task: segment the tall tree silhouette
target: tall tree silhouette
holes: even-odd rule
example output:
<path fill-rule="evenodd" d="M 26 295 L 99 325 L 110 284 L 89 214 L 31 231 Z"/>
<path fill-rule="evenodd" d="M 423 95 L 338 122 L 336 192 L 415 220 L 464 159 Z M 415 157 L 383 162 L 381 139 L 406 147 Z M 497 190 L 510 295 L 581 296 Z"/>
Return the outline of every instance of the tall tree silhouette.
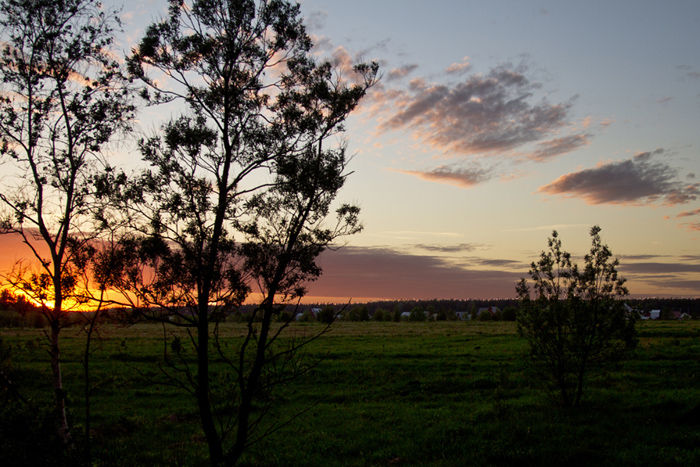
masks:
<path fill-rule="evenodd" d="M 94 176 L 101 162 L 100 152 L 116 132 L 125 129 L 134 112 L 120 67 L 112 55 L 113 29 L 120 24 L 114 12 L 104 11 L 97 0 L 1 0 L 0 17 L 2 48 L 0 54 L 0 148 L 5 175 L 0 199 L 4 206 L 0 226 L 0 232 L 20 235 L 39 266 L 33 269 L 29 262 L 17 265 L 6 277 L 14 287 L 21 290 L 40 305 L 50 325 L 50 355 L 56 411 L 59 419 L 60 434 L 66 444 L 70 439 L 65 408 L 65 394 L 61 375 L 59 337 L 66 311 L 74 303 L 77 271 L 75 264 L 98 226 L 90 222 L 94 198 Z"/>
<path fill-rule="evenodd" d="M 283 380 L 299 345 L 275 353 L 273 346 L 284 326 L 272 333 L 272 321 L 282 305 L 305 295 L 304 283 L 320 275 L 317 256 L 338 238 L 360 231 L 357 206 L 338 204 L 331 222 L 334 201 L 346 178 L 346 144 L 332 140 L 343 131 L 342 123 L 376 80 L 377 64 L 359 64 L 347 71 L 327 62 L 316 63 L 311 54 L 312 43 L 302 23 L 299 6 L 280 0 L 198 0 L 188 4 L 172 0 L 167 18 L 151 25 L 128 61 L 131 73 L 145 84 L 142 95 L 153 104 L 177 102 L 186 110 L 162 127 L 160 134 L 141 141 L 141 151 L 150 168 L 134 178 L 109 173 L 102 187 L 115 199 L 134 230 L 124 232 L 116 248 L 104 256 L 114 274 L 109 287 L 121 290 L 147 317 L 188 327 L 197 363 L 193 370 L 173 355 L 167 375 L 170 381 L 189 391 L 196 400 L 212 463 L 233 465 L 256 436 L 265 410 L 255 411 L 255 405 L 271 387 Z M 224 352 L 216 339 L 217 324 L 253 292 L 259 293 L 259 305 L 248 320 L 248 335 L 232 355 Z M 225 375 L 213 379 L 210 361 L 213 350 L 228 367 Z M 214 386 L 214 379 L 227 383 Z"/>

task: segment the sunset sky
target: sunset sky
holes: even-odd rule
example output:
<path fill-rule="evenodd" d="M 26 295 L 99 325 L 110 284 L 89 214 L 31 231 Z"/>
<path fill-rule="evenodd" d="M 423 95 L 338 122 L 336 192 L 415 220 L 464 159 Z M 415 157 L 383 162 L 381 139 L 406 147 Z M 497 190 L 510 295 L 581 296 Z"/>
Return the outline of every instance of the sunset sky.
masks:
<path fill-rule="evenodd" d="M 560 233 L 564 248 L 579 258 L 588 251 L 590 226 L 601 225 L 603 238 L 620 260 L 632 296 L 700 296 L 700 3 L 696 1 L 519 1 L 303 0 L 301 9 L 320 56 L 335 56 L 339 61 L 378 60 L 383 77 L 347 123 L 352 174 L 338 199 L 361 205 L 364 232 L 347 239 L 346 247 L 322 256 L 323 278 L 310 286 L 310 300 L 327 301 L 426 298 L 513 298 L 516 284 L 544 248 L 553 228 Z M 126 1 L 122 14 L 125 24 L 124 50 L 135 44 L 149 22 L 164 15 L 166 1 Z M 121 160 L 140 157 L 135 152 L 121 156 Z"/>

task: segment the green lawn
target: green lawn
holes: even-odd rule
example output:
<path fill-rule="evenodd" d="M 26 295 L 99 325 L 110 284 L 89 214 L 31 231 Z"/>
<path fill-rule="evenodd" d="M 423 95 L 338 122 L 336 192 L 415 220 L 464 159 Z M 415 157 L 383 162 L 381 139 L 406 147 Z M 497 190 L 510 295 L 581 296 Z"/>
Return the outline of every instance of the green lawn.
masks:
<path fill-rule="evenodd" d="M 269 421 L 284 421 L 306 412 L 249 450 L 243 461 L 248 466 L 370 466 L 427 465 L 435 466 L 492 465 L 628 465 L 700 465 L 700 322 L 642 322 L 639 326 L 640 347 L 615 371 L 606 373 L 589 384 L 584 406 L 577 410 L 561 410 L 544 398 L 524 366 L 525 344 L 516 334 L 514 323 L 491 322 L 375 323 L 335 323 L 329 333 L 306 347 L 308 359 L 324 359 L 312 372 L 277 390 Z M 175 388 L 151 384 L 151 379 L 161 376 L 158 367 L 163 355 L 162 328 L 153 324 L 121 328 L 104 326 L 92 357 L 93 465 L 206 465 L 206 447 L 198 426 L 196 409 L 190 396 Z M 4 328 L 0 335 L 13 349 L 13 375 L 25 395 L 37 406 L 47 406 L 51 392 L 47 354 L 41 329 Z M 84 424 L 81 353 L 85 337 L 68 328 L 63 338 L 65 380 L 69 396 L 70 415 L 78 433 Z M 242 325 L 226 324 L 222 330 L 227 344 L 233 347 L 243 332 Z M 296 324 L 290 331 L 310 335 L 321 329 L 320 324 Z"/>

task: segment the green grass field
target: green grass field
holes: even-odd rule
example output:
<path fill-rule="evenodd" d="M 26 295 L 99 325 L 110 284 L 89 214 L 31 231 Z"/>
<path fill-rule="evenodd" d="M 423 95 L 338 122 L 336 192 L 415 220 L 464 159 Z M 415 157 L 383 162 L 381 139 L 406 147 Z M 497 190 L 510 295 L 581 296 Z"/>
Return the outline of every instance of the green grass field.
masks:
<path fill-rule="evenodd" d="M 602 375 L 589 384 L 585 402 L 579 410 L 559 409 L 544 397 L 525 369 L 525 342 L 517 336 L 513 322 L 335 323 L 330 332 L 306 348 L 308 359 L 324 359 L 313 371 L 277 390 L 268 422 L 288 420 L 307 411 L 248 451 L 242 464 L 253 466 L 383 466 L 428 465 L 432 466 L 551 465 L 677 466 L 700 465 L 700 321 L 639 323 L 640 347 L 617 370 Z M 93 466 L 206 465 L 206 445 L 199 430 L 196 409 L 189 395 L 175 388 L 151 384 L 163 355 L 163 329 L 155 324 L 121 328 L 104 325 L 92 356 L 92 416 Z M 12 373 L 21 390 L 37 406 L 49 407 L 50 389 L 48 358 L 41 329 L 0 328 L 3 343 L 12 347 Z M 82 359 L 84 336 L 69 328 L 63 336 L 63 366 L 71 416 L 76 432 L 84 425 Z M 241 324 L 226 324 L 222 330 L 227 345 L 234 346 L 244 330 Z M 321 330 L 321 324 L 295 324 L 289 331 L 307 336 Z"/>

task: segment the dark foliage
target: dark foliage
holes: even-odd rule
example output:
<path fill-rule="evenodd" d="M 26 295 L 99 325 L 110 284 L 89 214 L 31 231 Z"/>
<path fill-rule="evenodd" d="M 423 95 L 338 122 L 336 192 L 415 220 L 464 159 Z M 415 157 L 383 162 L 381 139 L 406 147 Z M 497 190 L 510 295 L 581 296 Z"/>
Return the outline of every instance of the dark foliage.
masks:
<path fill-rule="evenodd" d="M 151 168 L 131 178 L 123 174 L 106 173 L 99 186 L 116 207 L 114 218 L 124 219 L 130 229 L 116 232 L 115 247 L 102 252 L 105 285 L 123 292 L 144 318 L 189 328 L 197 362 L 192 369 L 175 355 L 163 367 L 168 382 L 188 391 L 195 399 L 213 464 L 234 465 L 245 448 L 270 432 L 260 424 L 270 407 L 270 390 L 308 367 L 296 358 L 303 341 L 281 349 L 274 346 L 280 332 L 290 323 L 279 315 L 287 304 L 292 304 L 306 293 L 305 284 L 321 274 L 316 258 L 338 238 L 360 231 L 357 206 L 341 204 L 332 212 L 333 203 L 347 176 L 345 145 L 328 142 L 343 131 L 342 123 L 376 79 L 377 64 L 357 64 L 347 77 L 328 62 L 316 62 L 310 52 L 312 44 L 302 22 L 299 5 L 281 0 L 195 0 L 189 6 L 178 0 L 171 0 L 167 17 L 151 25 L 127 61 L 132 76 L 144 84 L 142 96 L 153 104 L 175 101 L 184 104 L 184 113 L 163 125 L 160 134 L 140 141 L 141 154 Z M 259 293 L 260 303 L 248 313 L 237 315 L 248 320 L 249 334 L 231 353 L 217 339 L 217 323 L 234 314 L 250 293 Z M 229 364 L 230 373 L 216 378 L 210 374 L 210 352 Z M 153 72 L 169 77 L 167 89 L 151 78 Z M 271 322 L 283 322 L 282 330 L 271 332 Z M 296 308 L 283 317 L 298 315 Z"/>
<path fill-rule="evenodd" d="M 580 269 L 571 260 L 571 255 L 561 249 L 561 242 L 555 230 L 548 242 L 550 251 L 542 252 L 539 262 L 531 264 L 530 275 L 533 281 L 533 291 L 523 278 L 516 288 L 522 304 L 517 319 L 519 333 L 528 341 L 532 367 L 548 392 L 556 396 L 564 406 L 576 406 L 580 404 L 583 394 L 585 381 L 608 364 L 619 361 L 636 345 L 635 330 L 636 314 L 627 312 L 623 300 L 627 293 L 624 282 L 617 274 L 618 260 L 612 260 L 612 253 L 607 245 L 602 244 L 599 233 L 600 227 L 591 228 L 592 247 L 584 259 L 584 268 Z"/>

